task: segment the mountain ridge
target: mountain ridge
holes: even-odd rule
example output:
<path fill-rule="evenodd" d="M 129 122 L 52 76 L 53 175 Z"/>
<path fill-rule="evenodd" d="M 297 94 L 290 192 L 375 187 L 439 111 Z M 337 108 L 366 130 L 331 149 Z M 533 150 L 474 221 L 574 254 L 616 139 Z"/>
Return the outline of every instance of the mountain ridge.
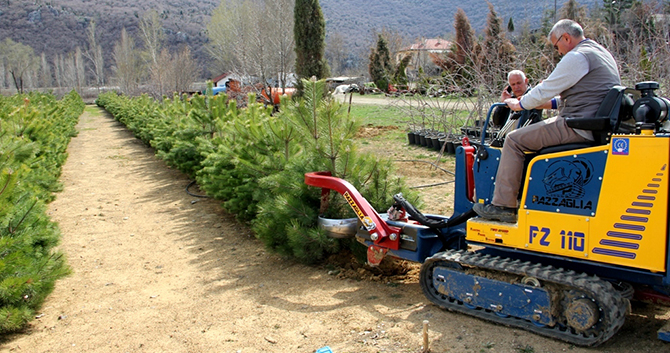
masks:
<path fill-rule="evenodd" d="M 114 45 L 119 40 L 121 28 L 125 28 L 135 39 L 139 46 L 138 22 L 144 12 L 153 9 L 159 13 L 163 21 L 168 47 L 174 49 L 182 45 L 189 45 L 194 56 L 203 69 L 203 77 L 213 76 L 207 69 L 207 63 L 210 59 L 204 48 L 208 41 L 206 30 L 212 12 L 220 3 L 215 0 L 139 0 L 129 3 L 123 0 L 106 0 L 101 2 L 93 0 L 40 0 L 29 2 L 3 0 L 0 5 L 0 39 L 8 38 L 32 47 L 39 56 L 43 51 L 51 62 L 57 54 L 73 53 L 76 47 L 86 48 L 87 29 L 91 21 L 96 21 L 98 41 L 103 47 L 106 62 L 110 63 Z M 466 3 L 458 0 L 418 0 L 412 1 L 388 0 L 361 5 L 360 1 L 348 0 L 320 0 L 326 22 L 326 34 L 340 33 L 351 53 L 365 54 L 373 44 L 374 38 L 372 33 L 385 28 L 403 34 L 409 42 L 418 38 L 447 37 L 453 30 L 453 18 L 458 7 L 462 7 L 476 32 L 481 34 L 489 11 L 487 0 L 473 0 Z M 554 3 L 547 0 L 536 1 L 522 0 L 513 2 L 505 0 L 489 0 L 506 25 L 511 15 L 518 28 L 527 22 L 532 28 L 538 28 L 544 9 L 553 8 Z"/>

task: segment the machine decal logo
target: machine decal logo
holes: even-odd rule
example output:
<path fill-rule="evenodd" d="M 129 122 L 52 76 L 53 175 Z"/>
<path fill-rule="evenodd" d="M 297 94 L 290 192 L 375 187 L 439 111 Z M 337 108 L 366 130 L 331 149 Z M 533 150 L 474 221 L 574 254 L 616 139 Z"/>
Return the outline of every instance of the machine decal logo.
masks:
<path fill-rule="evenodd" d="M 592 201 L 583 199 L 586 187 L 593 178 L 593 167 L 589 161 L 585 159 L 580 158 L 571 161 L 565 160 L 559 160 L 554 162 L 546 169 L 542 181 L 546 192 L 546 196 L 533 196 L 532 202 L 538 204 L 552 206 L 585 209 L 593 209 Z"/>
<path fill-rule="evenodd" d="M 587 216 L 591 217 L 596 215 L 606 162 L 612 152 L 603 149 L 593 152 L 579 154 L 565 155 L 554 157 L 550 155 L 545 158 L 534 158 L 529 167 L 531 172 L 526 176 L 528 184 L 524 208 L 532 210 Z"/>
<path fill-rule="evenodd" d="M 376 228 L 375 224 L 370 217 L 366 217 L 360 208 L 355 202 L 347 190 L 343 195 L 351 207 L 368 231 L 372 230 Z"/>
<path fill-rule="evenodd" d="M 627 138 L 613 138 L 612 141 L 612 154 L 615 155 L 629 155 L 629 139 Z"/>

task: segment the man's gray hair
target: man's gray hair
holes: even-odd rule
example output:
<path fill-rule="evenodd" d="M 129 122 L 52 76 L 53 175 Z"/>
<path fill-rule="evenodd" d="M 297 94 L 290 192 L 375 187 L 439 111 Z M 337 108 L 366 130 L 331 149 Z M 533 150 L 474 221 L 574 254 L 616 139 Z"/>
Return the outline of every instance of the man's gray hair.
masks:
<path fill-rule="evenodd" d="M 519 70 L 511 70 L 507 75 L 507 79 L 509 82 L 509 79 L 513 76 L 521 76 L 522 80 L 524 80 L 525 82 L 526 77 L 525 73 L 523 71 Z"/>
<path fill-rule="evenodd" d="M 562 19 L 557 22 L 553 27 L 550 32 L 547 38 L 551 41 L 551 37 L 553 33 L 554 38 L 558 38 L 566 33 L 574 38 L 580 38 L 584 35 L 582 27 L 576 22 L 572 20 L 568 19 Z"/>

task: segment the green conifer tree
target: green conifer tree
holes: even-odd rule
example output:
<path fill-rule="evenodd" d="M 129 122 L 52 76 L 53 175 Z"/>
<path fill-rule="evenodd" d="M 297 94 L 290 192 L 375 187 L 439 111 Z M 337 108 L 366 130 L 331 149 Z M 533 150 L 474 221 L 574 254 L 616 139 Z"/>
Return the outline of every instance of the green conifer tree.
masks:
<path fill-rule="evenodd" d="M 407 85 L 408 81 L 406 71 L 406 69 L 410 62 L 412 58 L 411 55 L 407 55 L 400 61 L 395 72 L 393 82 L 400 85 Z"/>
<path fill-rule="evenodd" d="M 390 83 L 394 73 L 392 68 L 388 46 L 386 41 L 380 33 L 379 33 L 376 48 L 371 50 L 369 68 L 369 72 L 371 79 L 379 89 L 385 92 L 388 92 Z"/>
<path fill-rule="evenodd" d="M 586 17 L 586 7 L 580 5 L 580 3 L 575 0 L 568 0 L 564 4 L 559 11 L 560 17 L 563 18 L 571 19 L 579 23 L 584 27 L 584 20 Z"/>
<path fill-rule="evenodd" d="M 346 179 L 378 210 L 385 210 L 393 203 L 392 195 L 401 192 L 413 202 L 418 202 L 416 193 L 407 189 L 401 179 L 392 176 L 394 168 L 391 160 L 378 159 L 371 155 L 359 153 L 354 142 L 354 137 L 360 126 L 360 122 L 349 118 L 341 104 L 331 99 L 322 99 L 325 89 L 325 81 L 304 80 L 305 92 L 296 104 L 288 105 L 280 111 L 279 120 L 291 122 L 297 137 L 295 143 L 302 147 L 300 152 L 295 154 L 283 171 L 258 179 L 258 189 L 264 190 L 258 206 L 258 215 L 252 222 L 252 229 L 268 248 L 283 255 L 293 257 L 303 262 L 313 263 L 346 246 L 352 247 L 361 245 L 328 237 L 316 224 L 321 208 L 321 189 L 305 185 L 304 173 L 318 171 L 329 171 L 334 176 Z M 327 208 L 322 215 L 328 218 L 345 218 L 356 217 L 351 208 L 341 195 L 331 191 Z"/>
<path fill-rule="evenodd" d="M 319 79 L 328 77 L 330 69 L 325 58 L 325 20 L 318 0 L 296 0 L 294 8 L 294 34 L 296 58 L 295 70 L 298 77 L 299 89 L 302 93 L 301 85 L 302 79 L 310 79 L 313 75 Z"/>
<path fill-rule="evenodd" d="M 488 87 L 491 92 L 497 92 L 505 84 L 506 78 L 506 73 L 512 69 L 512 63 L 514 60 L 514 54 L 515 48 L 506 37 L 502 27 L 502 20 L 497 14 L 492 4 L 489 2 L 489 13 L 487 18 L 487 22 L 480 60 L 482 72 L 482 81 Z"/>
<path fill-rule="evenodd" d="M 58 103 L 53 96 L 34 93 L 9 97 L 0 97 L 0 116 L 3 116 L 0 144 L 0 217 L 0 294 L 0 334 L 21 329 L 31 320 L 46 297 L 53 290 L 55 281 L 69 273 L 63 254 L 53 250 L 61 238 L 57 225 L 47 217 L 46 202 L 53 200 L 53 192 L 59 190 L 58 176 L 65 161 L 67 144 L 76 133 L 75 124 L 85 105 L 74 90 Z"/>
<path fill-rule="evenodd" d="M 625 25 L 621 21 L 621 16 L 624 11 L 631 8 L 635 1 L 633 0 L 623 0 L 617 1 L 607 0 L 603 0 L 603 4 L 605 20 L 609 25 L 611 30 L 616 30 Z"/>

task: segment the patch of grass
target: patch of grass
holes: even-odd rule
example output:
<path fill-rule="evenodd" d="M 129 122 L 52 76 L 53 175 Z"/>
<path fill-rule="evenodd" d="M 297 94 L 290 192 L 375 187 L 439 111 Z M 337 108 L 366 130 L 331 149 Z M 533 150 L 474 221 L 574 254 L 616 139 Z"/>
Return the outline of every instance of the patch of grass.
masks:
<path fill-rule="evenodd" d="M 364 125 L 371 124 L 377 126 L 389 126 L 389 125 L 402 127 L 406 127 L 410 120 L 410 119 L 405 112 L 397 107 L 389 106 L 382 104 L 378 105 L 358 104 L 351 106 L 351 116 L 361 119 Z M 344 105 L 343 109 L 347 110 L 349 105 Z"/>
<path fill-rule="evenodd" d="M 515 350 L 519 353 L 533 353 L 535 352 L 533 347 L 529 345 L 524 345 L 526 346 L 520 346 L 515 348 Z"/>
<path fill-rule="evenodd" d="M 114 160 L 126 160 L 130 159 L 126 156 L 120 155 L 116 155 L 112 156 L 107 156 L 106 158 Z"/>
<path fill-rule="evenodd" d="M 102 109 L 95 105 L 86 105 L 84 111 L 89 114 L 93 116 L 98 116 L 102 114 Z"/>
<path fill-rule="evenodd" d="M 377 126 L 396 126 L 400 127 L 402 131 L 409 129 L 410 125 L 424 125 L 425 128 L 435 128 L 439 130 L 444 130 L 448 124 L 453 128 L 463 126 L 469 114 L 468 110 L 459 110 L 454 113 L 444 111 L 435 107 L 422 108 L 420 112 L 417 108 L 403 107 L 380 102 L 380 105 L 362 104 L 352 104 L 350 112 L 351 116 L 361 119 L 364 125 L 371 124 Z M 349 106 L 345 104 L 342 109 L 348 110 Z"/>

